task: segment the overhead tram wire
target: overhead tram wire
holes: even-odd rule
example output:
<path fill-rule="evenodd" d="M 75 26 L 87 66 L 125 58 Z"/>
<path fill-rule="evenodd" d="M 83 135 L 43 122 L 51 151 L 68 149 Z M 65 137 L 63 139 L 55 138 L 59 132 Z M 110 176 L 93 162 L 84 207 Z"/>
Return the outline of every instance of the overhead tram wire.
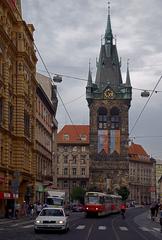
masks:
<path fill-rule="evenodd" d="M 73 76 L 60 73 L 57 73 L 49 72 L 54 75 L 58 75 L 63 77 L 70 78 L 82 81 L 86 81 L 87 83 L 88 79 L 77 77 L 75 77 Z M 133 90 L 144 91 L 145 91 L 145 90 L 150 92 L 154 91 L 150 89 L 138 88 L 132 87 Z M 162 92 L 161 90 L 156 90 L 155 93 Z M 47 72 L 41 69 L 37 69 L 42 72 Z"/>
<path fill-rule="evenodd" d="M 57 89 L 57 93 L 61 101 L 65 111 L 67 114 L 70 120 L 70 122 L 71 122 L 74 129 L 79 137 L 80 140 L 80 136 L 75 125 L 74 124 L 70 115 L 67 109 L 66 108 L 66 107 L 62 99 L 62 98 L 59 93 Z M 33 40 L 33 44 L 43 64 L 45 68 L 47 73 L 48 73 L 50 80 L 51 78 L 51 83 L 53 83 L 53 80 L 49 71 L 48 70 L 48 69 L 39 51 L 34 41 Z M 18 8 L 16 7 L 18 14 L 21 20 L 24 22 L 24 21 L 21 14 L 20 13 Z"/>
<path fill-rule="evenodd" d="M 72 123 L 72 125 L 76 132 L 79 137 L 80 140 L 80 136 L 76 127 L 74 124 L 72 119 L 64 103 L 60 94 L 59 93 L 57 89 L 57 93 L 61 101 L 65 111 L 67 114 L 69 118 L 71 123 Z M 35 43 L 34 44 L 34 45 L 42 62 L 49 76 L 49 79 L 50 77 L 52 84 L 53 82 L 53 80 L 49 71 L 48 70 L 48 69 L 39 51 Z"/>
<path fill-rule="evenodd" d="M 160 82 L 162 78 L 162 76 L 161 76 L 156 84 L 149 97 L 143 108 L 142 108 L 141 112 L 137 118 L 130 132 L 130 134 L 131 134 L 135 127 L 140 118 L 146 107 L 152 96 L 155 91 L 156 88 Z"/>

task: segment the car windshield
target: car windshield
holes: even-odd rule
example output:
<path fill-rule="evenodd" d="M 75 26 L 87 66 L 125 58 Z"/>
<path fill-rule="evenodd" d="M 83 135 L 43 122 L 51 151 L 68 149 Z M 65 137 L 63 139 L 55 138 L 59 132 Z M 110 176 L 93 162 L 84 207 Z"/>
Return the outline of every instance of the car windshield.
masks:
<path fill-rule="evenodd" d="M 41 213 L 40 212 L 40 216 L 64 216 L 63 210 L 61 209 L 43 209 Z"/>

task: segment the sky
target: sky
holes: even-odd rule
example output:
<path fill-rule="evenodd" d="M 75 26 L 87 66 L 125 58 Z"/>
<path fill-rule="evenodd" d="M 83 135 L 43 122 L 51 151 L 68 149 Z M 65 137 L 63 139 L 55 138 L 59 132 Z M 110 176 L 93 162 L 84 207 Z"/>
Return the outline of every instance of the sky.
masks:
<path fill-rule="evenodd" d="M 63 74 L 63 81 L 57 85 L 59 95 L 58 100 L 59 101 L 56 118 L 60 129 L 67 124 L 89 124 L 89 111 L 86 99 L 86 81 L 88 77 L 89 60 L 90 59 L 93 82 L 95 81 L 96 67 L 96 58 L 98 58 L 101 44 L 101 36 L 104 35 L 106 27 L 108 10 L 108 5 L 106 0 L 36 0 L 22 0 L 22 11 L 24 20 L 28 23 L 32 23 L 35 28 L 34 37 L 36 45 L 46 66 L 52 77 L 56 74 Z M 152 157 L 162 160 L 162 82 L 161 78 L 162 72 L 162 10 L 162 0 L 111 0 L 111 22 L 113 34 L 116 39 L 119 58 L 121 56 L 122 65 L 121 70 L 124 83 L 126 76 L 127 61 L 129 58 L 129 65 L 132 88 L 132 97 L 131 106 L 129 112 L 129 126 L 130 138 L 134 143 L 142 145 L 146 152 Z M 46 70 L 38 55 L 37 71 L 42 74 L 47 75 Z M 150 90 L 151 95 L 150 99 L 141 97 L 142 90 Z M 70 120 L 62 104 L 63 101 L 70 116 Z M 155 88 L 156 92 L 152 92 Z"/>

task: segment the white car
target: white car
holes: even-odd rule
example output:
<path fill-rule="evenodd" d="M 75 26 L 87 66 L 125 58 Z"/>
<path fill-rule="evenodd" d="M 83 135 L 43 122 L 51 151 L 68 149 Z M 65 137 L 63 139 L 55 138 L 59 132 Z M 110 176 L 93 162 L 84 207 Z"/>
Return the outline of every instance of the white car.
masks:
<path fill-rule="evenodd" d="M 34 230 L 36 233 L 40 231 L 41 230 L 61 230 L 67 232 L 69 229 L 69 218 L 65 213 L 65 212 L 63 208 L 59 208 L 49 207 L 51 208 L 47 207 L 49 208 L 43 208 L 42 210 L 36 219 L 34 225 Z"/>

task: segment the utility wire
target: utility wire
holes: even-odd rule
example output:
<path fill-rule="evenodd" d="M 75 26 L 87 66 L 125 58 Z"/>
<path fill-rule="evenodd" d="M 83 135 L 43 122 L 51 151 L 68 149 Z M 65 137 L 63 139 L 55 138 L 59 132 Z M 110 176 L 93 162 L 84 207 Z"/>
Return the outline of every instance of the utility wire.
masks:
<path fill-rule="evenodd" d="M 86 81 L 87 83 L 88 79 L 76 77 L 73 76 L 60 73 L 57 73 L 49 72 L 54 75 L 58 75 L 63 77 L 75 79 L 83 81 Z M 148 89 L 138 88 L 132 87 L 133 90 L 146 91 L 152 92 L 154 90 Z M 38 71 L 45 72 L 46 72 L 46 71 L 39 69 L 38 70 Z M 157 94 L 158 92 L 162 92 L 162 91 L 158 90 L 155 91 Z"/>
<path fill-rule="evenodd" d="M 162 78 L 162 76 L 161 76 L 155 86 L 148 99 L 141 111 L 141 112 L 135 122 L 130 132 L 130 134 L 131 134 L 135 127 L 140 118 L 146 107 L 152 96 L 155 91 L 155 90 Z"/>

